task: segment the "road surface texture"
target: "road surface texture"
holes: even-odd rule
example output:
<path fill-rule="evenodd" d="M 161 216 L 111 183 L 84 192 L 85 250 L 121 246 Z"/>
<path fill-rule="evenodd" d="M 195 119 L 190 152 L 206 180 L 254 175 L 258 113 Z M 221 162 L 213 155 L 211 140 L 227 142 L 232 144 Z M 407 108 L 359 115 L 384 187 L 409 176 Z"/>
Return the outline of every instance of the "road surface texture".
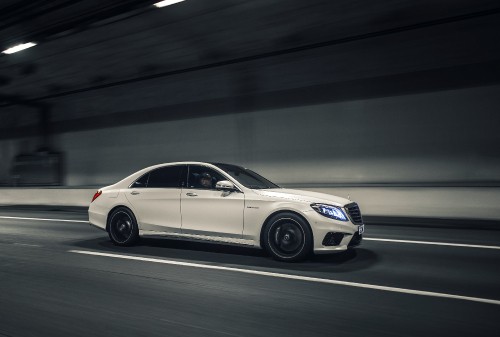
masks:
<path fill-rule="evenodd" d="M 163 239 L 143 239 L 137 246 L 126 248 L 111 245 L 106 233 L 88 225 L 86 214 L 78 210 L 24 209 L 1 207 L 0 215 L 0 336 L 309 336 L 500 336 L 500 230 L 388 225 L 367 226 L 364 241 L 360 247 L 344 254 L 314 257 L 304 262 L 292 264 L 273 261 L 263 252 L 255 249 Z"/>

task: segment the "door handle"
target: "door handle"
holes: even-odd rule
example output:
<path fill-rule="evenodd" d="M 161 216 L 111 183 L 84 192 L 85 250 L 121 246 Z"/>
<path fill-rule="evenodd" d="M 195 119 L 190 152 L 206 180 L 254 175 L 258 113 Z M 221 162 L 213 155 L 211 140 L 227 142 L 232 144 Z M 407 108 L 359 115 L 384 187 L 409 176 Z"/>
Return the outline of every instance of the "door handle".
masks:
<path fill-rule="evenodd" d="M 136 191 L 132 191 L 131 194 L 134 195 L 140 194 L 140 192 Z"/>
<path fill-rule="evenodd" d="M 195 193 L 189 192 L 185 194 L 188 196 L 189 196 L 193 197 L 198 195 Z"/>

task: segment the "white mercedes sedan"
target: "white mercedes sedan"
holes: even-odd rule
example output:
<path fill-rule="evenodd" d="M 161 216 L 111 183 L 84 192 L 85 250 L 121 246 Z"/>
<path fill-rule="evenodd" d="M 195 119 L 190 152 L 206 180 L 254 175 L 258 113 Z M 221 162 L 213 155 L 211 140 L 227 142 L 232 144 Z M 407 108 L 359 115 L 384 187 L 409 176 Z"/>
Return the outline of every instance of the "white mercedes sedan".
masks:
<path fill-rule="evenodd" d="M 163 236 L 191 240 L 199 240 L 263 248 L 275 259 L 283 261 L 297 261 L 305 259 L 311 253 L 320 254 L 341 251 L 360 244 L 364 230 L 363 220 L 358 205 L 347 199 L 327 194 L 282 188 L 249 169 L 229 164 L 194 162 L 178 162 L 156 165 L 143 169 L 113 185 L 102 188 L 95 193 L 89 208 L 89 223 L 108 232 L 109 237 L 114 244 L 123 246 L 133 245 L 141 236 Z"/>

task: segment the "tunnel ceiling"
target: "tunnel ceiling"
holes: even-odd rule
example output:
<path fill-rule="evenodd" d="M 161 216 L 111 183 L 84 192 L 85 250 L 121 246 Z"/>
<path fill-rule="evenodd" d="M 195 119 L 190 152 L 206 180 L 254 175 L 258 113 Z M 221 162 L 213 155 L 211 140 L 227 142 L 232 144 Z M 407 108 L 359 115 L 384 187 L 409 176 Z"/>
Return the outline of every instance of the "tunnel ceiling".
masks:
<path fill-rule="evenodd" d="M 94 87 L 117 85 L 122 81 L 213 65 L 221 62 L 244 61 L 248 58 L 270 56 L 277 52 L 338 41 L 418 25 L 441 23 L 453 17 L 498 14 L 498 1 L 433 1 L 387 1 L 382 4 L 368 0 L 316 1 L 276 0 L 221 0 L 217 1 L 189 0 L 160 9 L 151 6 L 155 1 L 106 1 L 92 0 L 24 1 L 5 0 L 0 3 L 0 46 L 2 50 L 21 42 L 35 41 L 39 44 L 33 48 L 10 55 L 0 54 L 0 93 L 3 105 L 18 104 L 20 100 L 40 100 Z"/>

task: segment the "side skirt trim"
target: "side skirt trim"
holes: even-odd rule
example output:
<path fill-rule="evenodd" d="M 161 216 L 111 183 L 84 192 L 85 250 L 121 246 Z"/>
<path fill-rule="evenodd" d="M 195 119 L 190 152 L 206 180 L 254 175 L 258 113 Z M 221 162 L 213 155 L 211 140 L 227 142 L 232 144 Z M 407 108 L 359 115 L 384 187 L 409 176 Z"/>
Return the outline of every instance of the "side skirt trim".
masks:
<path fill-rule="evenodd" d="M 206 242 L 213 242 L 243 246 L 249 246 L 259 248 L 254 240 L 232 238 L 217 236 L 209 236 L 197 234 L 176 233 L 162 232 L 153 231 L 139 230 L 139 235 L 143 237 L 159 237 L 172 239 L 185 240 L 199 241 Z"/>

